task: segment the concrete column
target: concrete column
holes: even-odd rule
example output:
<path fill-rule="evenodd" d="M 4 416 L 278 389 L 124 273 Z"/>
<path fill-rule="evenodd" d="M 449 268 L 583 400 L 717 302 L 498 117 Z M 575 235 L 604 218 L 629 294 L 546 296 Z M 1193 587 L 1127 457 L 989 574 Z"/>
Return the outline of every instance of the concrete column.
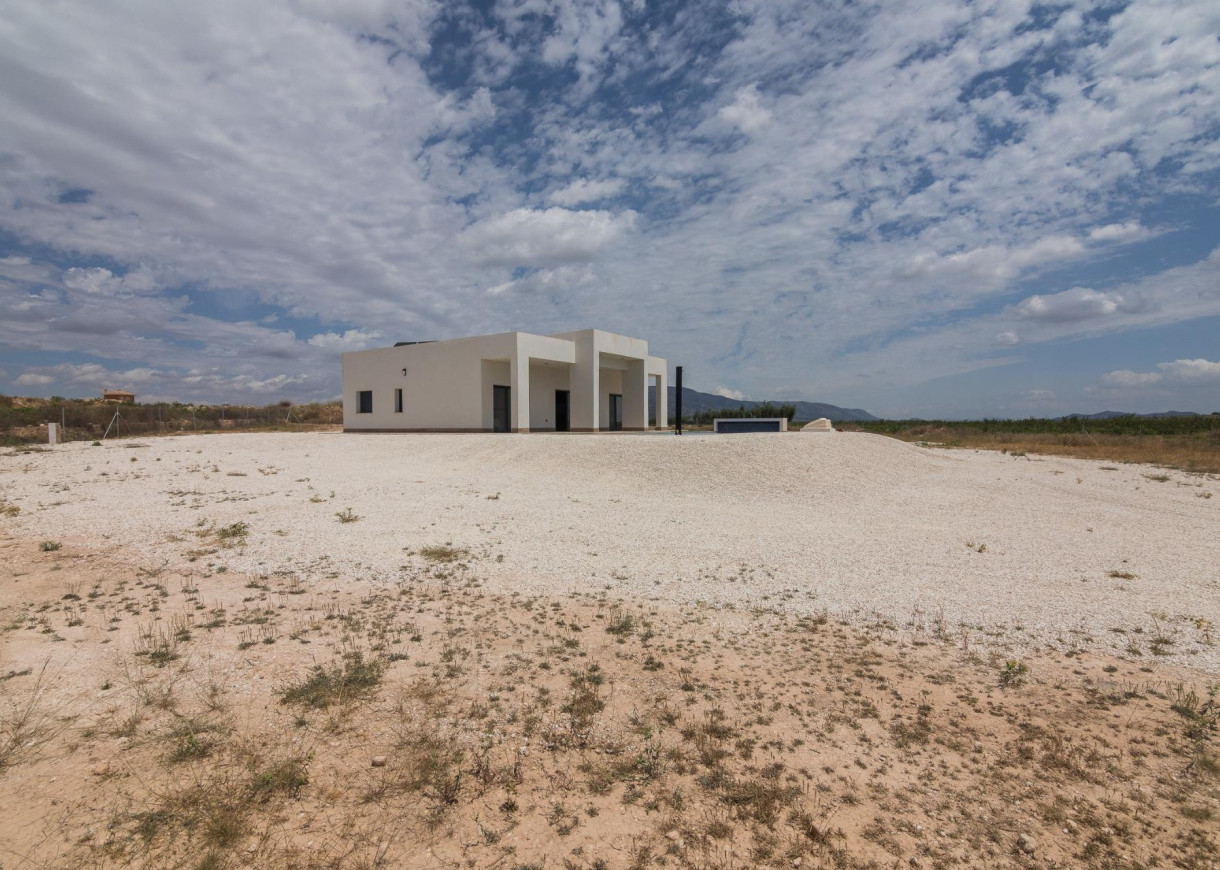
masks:
<path fill-rule="evenodd" d="M 600 390 L 600 360 L 592 335 L 581 335 L 576 341 L 576 362 L 572 368 L 570 377 L 571 427 L 573 431 L 598 432 L 600 416 L 599 402 Z"/>
<path fill-rule="evenodd" d="M 656 374 L 656 403 L 655 420 L 656 428 L 663 430 L 668 428 L 668 386 L 667 371 Z"/>
<path fill-rule="evenodd" d="M 528 433 L 530 429 L 530 400 L 529 393 L 530 357 L 522 352 L 520 348 L 515 348 L 510 359 L 510 382 L 511 390 L 510 401 L 511 405 L 510 413 L 511 431 L 516 432 Z"/>
<path fill-rule="evenodd" d="M 627 369 L 623 373 L 623 429 L 644 431 L 648 426 L 648 411 L 647 404 L 648 380 L 646 360 L 628 360 Z"/>

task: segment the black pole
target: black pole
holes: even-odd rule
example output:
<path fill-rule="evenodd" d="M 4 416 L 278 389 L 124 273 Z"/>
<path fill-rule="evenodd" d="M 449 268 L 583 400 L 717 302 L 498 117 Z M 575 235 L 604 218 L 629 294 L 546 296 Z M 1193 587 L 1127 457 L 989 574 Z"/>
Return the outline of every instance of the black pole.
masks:
<path fill-rule="evenodd" d="M 676 428 L 676 434 L 682 434 L 682 396 L 683 366 L 676 366 L 675 404 Z"/>

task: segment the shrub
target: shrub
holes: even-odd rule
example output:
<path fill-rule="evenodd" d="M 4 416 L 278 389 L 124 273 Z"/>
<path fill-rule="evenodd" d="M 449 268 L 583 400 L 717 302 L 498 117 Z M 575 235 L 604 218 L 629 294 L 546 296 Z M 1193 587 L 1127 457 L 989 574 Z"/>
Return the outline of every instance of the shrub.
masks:
<path fill-rule="evenodd" d="M 1023 683 L 1024 678 L 1028 671 L 1028 667 L 1022 662 L 1014 660 L 1009 660 L 1000 668 L 999 675 L 999 681 L 1001 686 L 1006 688 L 1019 686 Z"/>

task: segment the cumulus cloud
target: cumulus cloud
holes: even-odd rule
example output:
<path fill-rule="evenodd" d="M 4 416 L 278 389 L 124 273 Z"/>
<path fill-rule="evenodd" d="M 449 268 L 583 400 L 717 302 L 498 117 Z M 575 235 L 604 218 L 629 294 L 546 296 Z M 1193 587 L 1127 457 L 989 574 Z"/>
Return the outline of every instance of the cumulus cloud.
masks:
<path fill-rule="evenodd" d="M 1123 301 L 1119 294 L 1101 292 L 1081 287 L 1075 287 L 1059 293 L 1048 295 L 1034 295 L 1025 299 L 1017 306 L 1017 310 L 1022 316 L 1034 319 L 1048 321 L 1070 321 L 1109 316 L 1118 311 Z"/>
<path fill-rule="evenodd" d="M 307 339 L 307 344 L 313 347 L 331 351 L 351 351 L 364 349 L 370 347 L 381 337 L 381 333 L 357 329 L 351 329 L 342 333 L 330 332 L 316 334 Z"/>
<path fill-rule="evenodd" d="M 590 180 L 586 179 L 577 179 L 565 187 L 551 194 L 549 198 L 553 202 L 561 206 L 574 206 L 589 202 L 593 202 L 615 196 L 625 188 L 625 182 L 621 179 Z"/>
<path fill-rule="evenodd" d="M 130 270 L 123 274 L 116 274 L 104 267 L 71 267 L 62 273 L 61 280 L 64 287 L 71 291 L 91 296 L 118 299 L 125 299 L 138 295 L 154 292 L 158 289 L 157 280 L 147 268 L 141 266 Z"/>
<path fill-rule="evenodd" d="M 1129 370 L 1118 370 L 1109 372 L 1102 376 L 1103 384 L 1116 387 L 1138 387 L 1159 384 L 1183 384 L 1215 381 L 1220 383 L 1220 362 L 1198 359 L 1182 359 L 1158 364 L 1156 372 L 1137 372 Z"/>
<path fill-rule="evenodd" d="M 575 210 L 554 207 L 543 210 L 515 209 L 506 214 L 476 223 L 464 234 L 464 247 L 483 265 L 518 266 L 550 266 L 568 263 L 591 261 L 605 248 L 630 231 L 635 224 L 636 213 L 630 210 L 619 213 L 601 210 Z"/>
<path fill-rule="evenodd" d="M 24 372 L 14 380 L 15 384 L 21 386 L 44 386 L 56 382 L 53 376 L 31 372 Z"/>
<path fill-rule="evenodd" d="M 1093 229 L 1089 234 L 1089 240 L 1097 242 L 1127 242 L 1147 237 L 1150 233 L 1136 220 L 1122 223 L 1111 224 Z"/>
<path fill-rule="evenodd" d="M 365 331 L 444 337 L 519 327 L 546 333 L 578 323 L 646 335 L 655 349 L 717 383 L 764 396 L 776 374 L 865 408 L 899 386 L 922 382 L 921 402 L 952 394 L 930 378 L 1011 361 L 1036 358 L 1043 343 L 1220 316 L 1220 256 L 1190 264 L 1187 245 L 1142 245 L 1164 213 L 1193 239 L 1207 237 L 1220 160 L 1212 121 L 1220 111 L 1214 3 L 1178 4 L 1171 16 L 1150 0 L 1133 0 L 1103 17 L 1048 5 L 902 0 L 881 4 L 682 2 L 665 16 L 613 0 L 501 0 L 473 16 L 467 5 L 410 0 L 273 0 L 172 6 L 139 0 L 119 6 L 68 0 L 8 5 L 0 48 L 0 351 L 95 358 L 117 373 L 144 366 L 163 373 L 155 392 L 230 399 L 289 372 L 306 380 L 278 385 L 295 396 L 328 397 L 339 387 L 334 355 Z M 1075 284 L 1107 288 L 1100 297 L 1060 297 Z M 630 188 L 639 217 L 614 205 Z"/>
<path fill-rule="evenodd" d="M 745 396 L 743 392 L 731 389 L 721 386 L 715 389 L 715 394 L 729 399 L 740 401 L 744 400 Z"/>
<path fill-rule="evenodd" d="M 718 111 L 718 116 L 748 134 L 756 132 L 769 123 L 771 119 L 771 112 L 763 106 L 757 85 L 751 84 L 736 91 L 733 102 Z"/>

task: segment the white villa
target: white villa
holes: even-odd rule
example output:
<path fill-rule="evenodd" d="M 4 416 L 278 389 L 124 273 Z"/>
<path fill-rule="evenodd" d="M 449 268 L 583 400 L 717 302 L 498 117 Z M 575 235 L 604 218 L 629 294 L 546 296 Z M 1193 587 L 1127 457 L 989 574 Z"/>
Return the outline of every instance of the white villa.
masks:
<path fill-rule="evenodd" d="M 390 347 L 342 354 L 343 429 L 353 432 L 493 432 L 646 430 L 649 425 L 649 384 L 656 386 L 656 427 L 667 428 L 667 360 L 649 356 L 647 341 L 591 329 L 545 336 L 519 332 L 428 342 L 406 342 Z"/>

